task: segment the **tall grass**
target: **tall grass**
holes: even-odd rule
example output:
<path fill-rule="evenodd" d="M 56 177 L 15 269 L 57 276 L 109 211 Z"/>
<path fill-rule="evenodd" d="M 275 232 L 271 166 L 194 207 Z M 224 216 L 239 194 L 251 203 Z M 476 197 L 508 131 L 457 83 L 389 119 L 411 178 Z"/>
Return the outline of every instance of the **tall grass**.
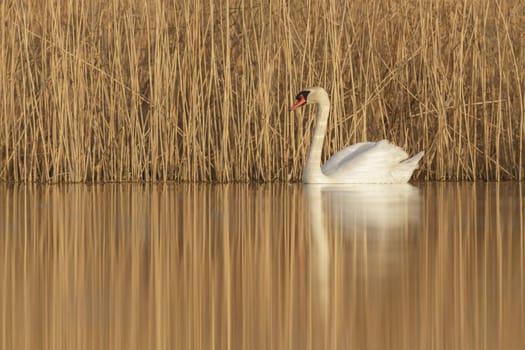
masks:
<path fill-rule="evenodd" d="M 330 93 L 333 105 L 324 155 L 357 141 L 387 138 L 411 152 L 427 151 L 418 178 L 441 180 L 484 180 L 524 179 L 525 91 L 525 6 L 521 0 L 495 0 L 454 1 L 408 0 L 382 1 L 303 0 L 299 1 L 183 0 L 171 1 L 103 0 L 5 0 L 0 3 L 0 179 L 6 181 L 39 181 L 46 182 L 166 180 L 197 181 L 299 180 L 309 146 L 314 114 L 291 114 L 287 111 L 297 90 L 312 85 L 323 85 Z"/>

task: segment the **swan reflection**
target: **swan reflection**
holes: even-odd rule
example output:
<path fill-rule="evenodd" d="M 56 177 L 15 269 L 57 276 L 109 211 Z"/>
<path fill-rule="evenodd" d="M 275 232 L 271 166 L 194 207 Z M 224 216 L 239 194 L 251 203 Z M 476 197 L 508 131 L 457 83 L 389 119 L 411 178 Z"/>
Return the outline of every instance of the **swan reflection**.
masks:
<path fill-rule="evenodd" d="M 304 185 L 305 192 L 312 230 L 312 270 L 316 288 L 320 317 L 326 322 L 328 318 L 328 311 L 330 302 L 330 276 L 331 266 L 330 246 L 331 238 L 339 237 L 344 240 L 350 238 L 356 247 L 357 241 L 364 241 L 362 260 L 365 266 L 372 264 L 371 259 L 382 267 L 374 270 L 393 275 L 392 271 L 395 267 L 396 254 L 394 240 L 403 239 L 420 224 L 421 202 L 420 190 L 416 187 L 408 184 L 386 184 L 324 185 Z M 370 245 L 371 240 L 377 244 Z M 359 265 L 361 261 L 354 261 Z"/>
<path fill-rule="evenodd" d="M 407 184 L 357 184 L 355 185 L 304 185 L 314 231 L 323 231 L 328 229 L 324 226 L 332 221 L 336 224 L 341 224 L 344 232 L 385 234 L 392 235 L 405 229 L 409 225 L 420 225 L 421 201 L 420 191 L 417 187 Z"/>

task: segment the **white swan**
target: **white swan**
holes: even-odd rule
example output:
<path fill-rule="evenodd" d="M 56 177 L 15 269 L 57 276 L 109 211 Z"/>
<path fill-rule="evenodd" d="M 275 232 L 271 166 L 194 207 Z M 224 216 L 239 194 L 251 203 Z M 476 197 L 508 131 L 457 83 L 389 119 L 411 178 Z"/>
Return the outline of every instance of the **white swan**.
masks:
<path fill-rule="evenodd" d="M 408 158 L 408 154 L 401 148 L 392 144 L 387 140 L 376 142 L 361 142 L 345 148 L 337 152 L 321 167 L 321 153 L 326 130 L 330 106 L 330 101 L 327 93 L 322 87 L 312 87 L 299 92 L 296 97 L 296 101 L 291 108 L 292 111 L 306 104 L 318 104 L 317 119 L 310 150 L 303 174 L 303 183 L 407 183 L 414 170 L 418 168 L 418 163 L 425 152 L 420 152 L 411 158 Z"/>

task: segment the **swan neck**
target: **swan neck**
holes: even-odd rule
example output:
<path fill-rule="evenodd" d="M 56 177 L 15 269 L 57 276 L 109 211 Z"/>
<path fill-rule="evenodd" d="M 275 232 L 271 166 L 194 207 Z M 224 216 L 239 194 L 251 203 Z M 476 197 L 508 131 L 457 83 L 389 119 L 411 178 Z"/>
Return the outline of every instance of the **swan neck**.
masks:
<path fill-rule="evenodd" d="M 317 114 L 315 127 L 311 145 L 304 172 L 303 173 L 303 182 L 319 182 L 318 180 L 324 176 L 321 169 L 321 157 L 323 145 L 327 127 L 327 122 L 330 108 L 331 107 L 327 96 L 326 99 L 318 102 Z"/>

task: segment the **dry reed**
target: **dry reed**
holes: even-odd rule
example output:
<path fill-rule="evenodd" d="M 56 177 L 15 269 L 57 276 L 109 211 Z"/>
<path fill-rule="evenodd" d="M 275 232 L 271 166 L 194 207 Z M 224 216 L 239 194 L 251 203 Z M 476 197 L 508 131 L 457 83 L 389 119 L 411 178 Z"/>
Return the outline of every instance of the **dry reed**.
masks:
<path fill-rule="evenodd" d="M 417 178 L 431 180 L 524 179 L 525 91 L 525 6 L 521 0 L 434 1 L 430 0 L 362 1 L 302 1 L 179 0 L 175 1 L 99 0 L 5 0 L 0 3 L 0 133 L 0 179 L 6 181 L 76 182 L 89 181 L 258 181 L 299 180 L 308 149 L 313 120 L 310 112 L 300 116 L 287 112 L 296 91 L 311 85 L 326 86 L 334 104 L 325 146 L 325 156 L 350 143 L 387 138 L 411 152 L 427 151 Z"/>

